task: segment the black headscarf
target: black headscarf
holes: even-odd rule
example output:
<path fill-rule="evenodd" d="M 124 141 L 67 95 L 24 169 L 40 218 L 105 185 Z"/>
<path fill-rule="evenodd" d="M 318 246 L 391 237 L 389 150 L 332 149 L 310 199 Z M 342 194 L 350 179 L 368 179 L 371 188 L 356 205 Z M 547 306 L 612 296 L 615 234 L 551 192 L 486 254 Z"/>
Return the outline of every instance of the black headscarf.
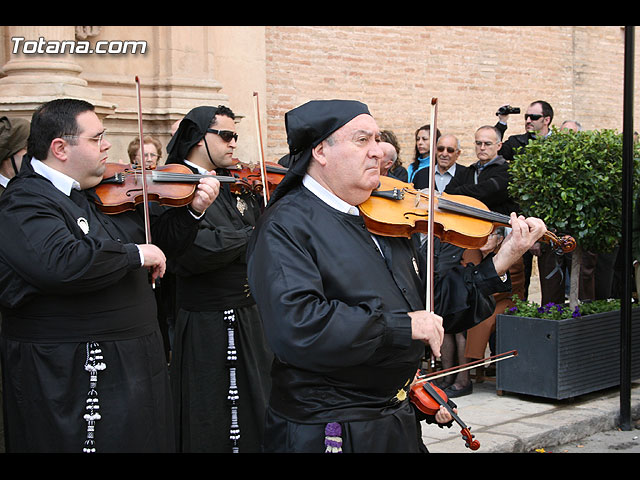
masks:
<path fill-rule="evenodd" d="M 360 114 L 370 114 L 367 106 L 361 102 L 349 100 L 315 100 L 306 103 L 290 111 L 285 114 L 285 126 L 287 134 L 287 140 L 289 147 L 289 167 L 287 173 L 274 192 L 270 199 L 269 206 L 273 204 L 303 179 L 312 156 L 311 150 L 328 137 L 335 131 Z"/>
<path fill-rule="evenodd" d="M 27 141 L 30 131 L 30 122 L 21 118 L 14 118 L 10 119 L 4 116 L 0 118 L 0 161 L 10 157 L 20 150 L 27 147 Z"/>
<path fill-rule="evenodd" d="M 212 124 L 218 109 L 211 106 L 200 106 L 193 109 L 182 119 L 176 132 L 170 141 L 167 147 L 168 156 L 165 164 L 179 163 L 183 163 L 192 147 L 202 140 L 206 134 L 208 129 Z"/>

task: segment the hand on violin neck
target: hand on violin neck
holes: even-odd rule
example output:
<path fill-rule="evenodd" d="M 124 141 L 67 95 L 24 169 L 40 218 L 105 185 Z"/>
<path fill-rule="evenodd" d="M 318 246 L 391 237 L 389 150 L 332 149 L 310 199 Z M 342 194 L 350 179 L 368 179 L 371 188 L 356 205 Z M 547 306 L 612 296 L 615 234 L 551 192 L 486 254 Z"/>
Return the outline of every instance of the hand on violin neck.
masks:
<path fill-rule="evenodd" d="M 220 185 L 220 181 L 215 178 L 215 174 L 210 177 L 201 178 L 200 180 L 192 201 L 190 205 L 192 210 L 196 213 L 201 214 L 212 204 L 219 195 Z"/>
<path fill-rule="evenodd" d="M 437 413 L 436 413 L 434 418 L 437 423 L 440 424 L 447 424 L 453 421 L 453 417 L 447 409 L 443 406 L 441 406 Z M 458 413 L 457 408 L 452 409 L 456 414 Z"/>
<path fill-rule="evenodd" d="M 443 319 L 438 315 L 425 311 L 416 311 L 414 312 L 407 312 L 411 319 L 411 323 L 412 339 L 421 341 L 429 346 L 433 355 L 438 359 L 440 356 L 440 348 L 444 338 Z"/>
<path fill-rule="evenodd" d="M 493 258 L 495 268 L 498 275 L 502 275 L 527 251 L 546 233 L 546 227 L 544 223 L 541 219 L 533 217 L 526 218 L 512 213 L 510 217 L 510 221 L 511 231 L 503 241 L 499 250 Z"/>

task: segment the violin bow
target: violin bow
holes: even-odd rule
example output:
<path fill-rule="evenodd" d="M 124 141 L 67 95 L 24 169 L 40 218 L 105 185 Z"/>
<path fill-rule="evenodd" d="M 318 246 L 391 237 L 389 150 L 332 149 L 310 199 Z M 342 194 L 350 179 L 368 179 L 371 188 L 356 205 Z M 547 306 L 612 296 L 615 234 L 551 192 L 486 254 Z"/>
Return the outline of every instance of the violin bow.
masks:
<path fill-rule="evenodd" d="M 435 159 L 436 155 L 437 109 L 437 98 L 432 98 L 431 105 L 430 136 L 430 161 L 428 212 L 427 244 L 426 263 L 426 297 L 425 304 L 426 308 L 430 313 L 434 313 L 434 213 L 435 171 L 436 160 Z M 435 367 L 435 359 L 432 353 L 431 358 L 431 366 Z"/>
<path fill-rule="evenodd" d="M 486 365 L 510 358 L 517 356 L 518 354 L 517 350 L 513 350 L 470 362 L 462 365 L 460 365 L 447 369 L 416 376 L 416 380 L 433 380 L 477 367 Z"/>
<path fill-rule="evenodd" d="M 144 138 L 142 120 L 142 111 L 140 87 L 140 80 L 138 76 L 135 77 L 138 112 L 137 110 L 138 120 L 139 136 L 140 144 L 141 166 L 141 177 L 144 219 L 146 243 L 151 243 L 151 235 L 150 220 L 148 196 L 148 192 L 146 178 L 146 159 L 144 149 Z M 155 290 L 155 281 L 151 275 L 151 285 Z"/>
<path fill-rule="evenodd" d="M 262 132 L 260 119 L 259 100 L 258 92 L 253 92 L 254 102 L 254 110 L 256 122 L 256 127 L 258 138 L 258 146 L 261 178 L 263 187 L 263 195 L 265 204 L 265 208 L 270 196 L 267 181 L 262 138 Z"/>

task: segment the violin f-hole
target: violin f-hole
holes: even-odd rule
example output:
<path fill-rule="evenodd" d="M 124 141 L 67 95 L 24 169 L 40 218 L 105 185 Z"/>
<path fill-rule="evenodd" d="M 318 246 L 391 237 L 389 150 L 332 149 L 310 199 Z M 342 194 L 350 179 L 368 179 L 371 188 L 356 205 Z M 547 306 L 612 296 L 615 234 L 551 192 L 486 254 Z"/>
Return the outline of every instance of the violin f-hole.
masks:
<path fill-rule="evenodd" d="M 130 189 L 125 192 L 126 197 L 130 197 L 135 198 L 136 195 L 140 193 L 142 193 L 142 189 L 140 188 L 136 189 Z"/>

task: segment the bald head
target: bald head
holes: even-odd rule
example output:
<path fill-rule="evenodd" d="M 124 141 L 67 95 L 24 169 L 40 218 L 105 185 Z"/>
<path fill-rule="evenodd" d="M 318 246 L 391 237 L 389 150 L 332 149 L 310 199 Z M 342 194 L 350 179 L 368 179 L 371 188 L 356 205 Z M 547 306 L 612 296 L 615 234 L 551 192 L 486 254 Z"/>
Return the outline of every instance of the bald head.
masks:
<path fill-rule="evenodd" d="M 390 169 L 396 160 L 397 158 L 397 152 L 394 146 L 387 142 L 379 142 L 379 145 L 383 152 L 383 156 L 380 162 L 380 175 L 387 175 Z"/>

